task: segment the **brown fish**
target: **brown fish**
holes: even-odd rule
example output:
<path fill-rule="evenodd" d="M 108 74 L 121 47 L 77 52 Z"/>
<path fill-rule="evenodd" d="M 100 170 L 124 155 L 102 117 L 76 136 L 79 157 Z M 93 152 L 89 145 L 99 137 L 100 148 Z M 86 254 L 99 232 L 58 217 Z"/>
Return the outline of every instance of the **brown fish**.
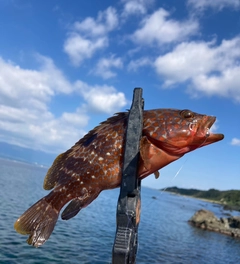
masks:
<path fill-rule="evenodd" d="M 71 148 L 64 153 L 59 155 L 49 169 L 45 178 L 43 187 L 47 190 L 53 189 L 48 195 L 44 197 L 27 210 L 14 224 L 16 231 L 22 234 L 29 235 L 27 242 L 36 247 L 40 246 L 48 239 L 52 232 L 56 223 L 60 211 L 65 204 L 71 201 L 61 215 L 62 219 L 66 220 L 71 218 L 77 214 L 80 210 L 92 202 L 99 194 L 103 190 L 115 188 L 119 186 L 121 181 L 125 135 L 128 113 L 120 113 L 108 119 L 92 130 L 81 139 Z M 159 175 L 158 170 L 181 157 L 186 153 L 223 139 L 223 134 L 212 134 L 209 129 L 215 121 L 215 117 L 197 114 L 189 110 L 158 109 L 154 110 L 143 111 L 143 129 L 140 145 L 139 178 L 142 179 L 153 173 L 158 177 Z"/>

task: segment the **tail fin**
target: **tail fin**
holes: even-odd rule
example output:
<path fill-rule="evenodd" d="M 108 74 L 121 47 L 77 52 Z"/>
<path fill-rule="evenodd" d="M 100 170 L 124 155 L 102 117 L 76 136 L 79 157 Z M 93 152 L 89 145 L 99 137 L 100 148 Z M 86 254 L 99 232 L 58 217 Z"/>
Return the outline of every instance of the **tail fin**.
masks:
<path fill-rule="evenodd" d="M 55 225 L 58 218 L 59 211 L 52 207 L 52 205 L 48 203 L 44 197 L 32 206 L 19 217 L 19 219 L 15 222 L 14 227 L 17 232 L 24 235 L 29 234 L 29 238 L 27 240 L 28 244 L 33 246 L 38 247 L 45 243 L 45 242 L 50 236 L 53 230 Z"/>

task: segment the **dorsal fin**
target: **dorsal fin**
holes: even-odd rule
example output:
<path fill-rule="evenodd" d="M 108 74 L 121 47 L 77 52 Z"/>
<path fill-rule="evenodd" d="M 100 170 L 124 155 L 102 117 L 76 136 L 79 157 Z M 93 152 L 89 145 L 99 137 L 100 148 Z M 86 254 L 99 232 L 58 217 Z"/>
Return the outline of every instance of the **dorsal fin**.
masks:
<path fill-rule="evenodd" d="M 118 113 L 117 113 L 113 116 L 109 118 L 105 121 L 102 122 L 97 126 L 93 129 L 88 132 L 84 137 L 79 140 L 76 144 L 85 144 L 90 141 L 91 141 L 92 137 L 93 139 L 97 133 L 102 129 L 121 120 L 126 118 L 128 116 L 128 112 L 120 112 Z"/>

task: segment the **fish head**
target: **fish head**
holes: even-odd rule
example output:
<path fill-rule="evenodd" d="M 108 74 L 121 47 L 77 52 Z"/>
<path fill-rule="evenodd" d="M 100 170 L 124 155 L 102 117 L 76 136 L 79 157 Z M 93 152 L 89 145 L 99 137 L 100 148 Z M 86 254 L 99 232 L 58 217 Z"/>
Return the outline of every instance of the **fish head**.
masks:
<path fill-rule="evenodd" d="M 196 149 L 216 142 L 222 140 L 225 136 L 222 134 L 213 134 L 210 130 L 217 117 L 204 115 L 193 112 L 190 110 L 185 110 L 165 109 L 163 110 L 155 110 L 156 112 L 149 118 L 147 118 L 146 126 L 144 127 L 143 134 L 147 136 L 148 140 L 152 143 L 157 147 L 163 150 L 171 155 L 175 155 L 179 156 L 183 155 L 188 152 L 192 151 Z"/>
<path fill-rule="evenodd" d="M 153 173 L 159 177 L 159 173 L 157 171 L 172 162 L 178 159 L 187 153 L 201 147 L 214 143 L 223 139 L 225 135 L 221 134 L 215 134 L 210 131 L 211 126 L 213 125 L 216 119 L 215 117 L 200 114 L 187 110 L 161 109 L 144 111 L 143 136 L 141 140 L 140 149 L 140 158 L 139 175 L 141 179 Z"/>

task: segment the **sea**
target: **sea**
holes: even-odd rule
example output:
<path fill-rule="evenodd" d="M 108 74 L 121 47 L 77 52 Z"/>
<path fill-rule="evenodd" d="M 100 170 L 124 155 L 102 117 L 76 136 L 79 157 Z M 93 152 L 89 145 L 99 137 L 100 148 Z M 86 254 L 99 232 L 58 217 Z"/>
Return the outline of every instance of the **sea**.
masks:
<path fill-rule="evenodd" d="M 115 237 L 116 227 L 116 207 L 119 193 L 119 189 L 103 191 L 95 201 L 73 218 L 67 221 L 59 219 L 53 232 L 49 239 L 43 246 L 36 248 L 30 246 L 25 242 L 27 237 L 16 233 L 13 227 L 14 223 L 21 214 L 40 198 L 46 195 L 48 191 L 43 190 L 43 180 L 48 168 L 8 160 L 0 159 L 0 263 L 13 264 L 30 264 L 73 263 L 94 264 L 111 263 L 112 257 L 112 249 Z M 192 198 L 175 195 L 159 190 L 142 187 L 141 194 L 142 203 L 141 210 L 141 219 L 138 232 L 139 240 L 136 263 L 143 264 L 151 263 L 214 264 L 240 263 L 240 239 L 212 232 L 199 229 L 189 225 L 188 221 L 197 210 L 204 208 L 212 211 L 219 217 L 227 217 L 227 214 L 239 215 L 239 212 L 224 211 L 221 206 Z"/>

